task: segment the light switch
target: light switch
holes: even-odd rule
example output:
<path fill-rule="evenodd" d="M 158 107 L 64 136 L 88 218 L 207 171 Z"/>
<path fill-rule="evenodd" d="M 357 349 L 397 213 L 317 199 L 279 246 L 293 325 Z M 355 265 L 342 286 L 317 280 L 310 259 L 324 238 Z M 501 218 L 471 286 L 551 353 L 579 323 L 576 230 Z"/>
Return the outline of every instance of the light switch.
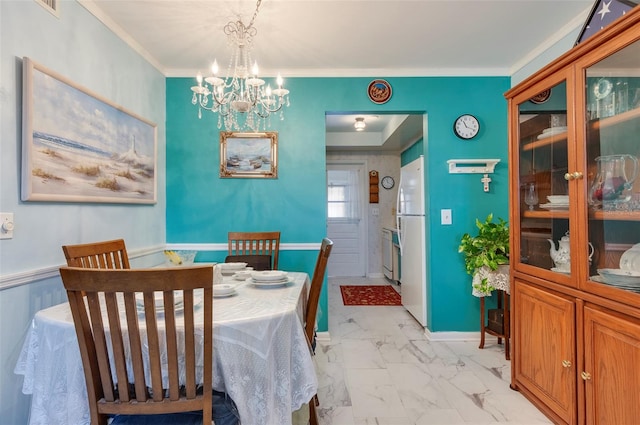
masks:
<path fill-rule="evenodd" d="M 373 216 L 378 216 L 379 214 L 379 208 L 377 207 L 372 207 L 371 212 Z"/>
<path fill-rule="evenodd" d="M 452 223 L 452 210 L 450 209 L 442 209 L 441 212 L 441 224 L 444 225 L 451 225 Z"/>
<path fill-rule="evenodd" d="M 0 213 L 0 239 L 12 239 L 13 237 L 14 222 L 13 221 L 13 213 Z"/>

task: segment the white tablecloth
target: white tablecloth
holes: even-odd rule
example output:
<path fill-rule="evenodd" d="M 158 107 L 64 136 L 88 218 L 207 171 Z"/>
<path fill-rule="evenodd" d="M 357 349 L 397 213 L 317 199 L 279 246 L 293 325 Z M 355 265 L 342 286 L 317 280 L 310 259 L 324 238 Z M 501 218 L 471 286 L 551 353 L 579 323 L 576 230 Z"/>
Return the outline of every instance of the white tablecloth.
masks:
<path fill-rule="evenodd" d="M 237 404 L 242 425 L 291 424 L 291 412 L 297 410 L 317 392 L 317 379 L 301 321 L 305 302 L 308 277 L 306 273 L 288 273 L 295 281 L 283 287 L 258 288 L 249 283 L 240 283 L 235 296 L 214 299 L 214 389 L 227 392 Z M 29 425 L 85 425 L 90 423 L 83 369 L 72 318 L 68 302 L 39 311 L 34 317 L 14 372 L 24 376 L 23 394 L 33 394 Z"/>

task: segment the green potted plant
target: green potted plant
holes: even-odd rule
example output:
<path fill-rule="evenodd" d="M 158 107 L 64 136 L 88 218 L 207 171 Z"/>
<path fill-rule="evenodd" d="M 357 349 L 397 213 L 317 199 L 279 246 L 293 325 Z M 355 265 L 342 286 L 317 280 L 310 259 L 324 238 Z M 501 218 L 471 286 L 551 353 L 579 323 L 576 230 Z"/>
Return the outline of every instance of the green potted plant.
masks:
<path fill-rule="evenodd" d="M 459 252 L 464 254 L 466 272 L 474 277 L 484 266 L 491 271 L 497 271 L 499 266 L 509 264 L 509 230 L 508 223 L 501 218 L 499 218 L 497 223 L 493 222 L 493 214 L 489 214 L 483 223 L 476 218 L 476 225 L 479 230 L 477 236 L 472 236 L 466 232 L 463 236 L 459 248 Z M 475 290 L 485 295 L 490 295 L 492 291 L 496 289 L 488 281 L 486 276 L 473 286 Z"/>

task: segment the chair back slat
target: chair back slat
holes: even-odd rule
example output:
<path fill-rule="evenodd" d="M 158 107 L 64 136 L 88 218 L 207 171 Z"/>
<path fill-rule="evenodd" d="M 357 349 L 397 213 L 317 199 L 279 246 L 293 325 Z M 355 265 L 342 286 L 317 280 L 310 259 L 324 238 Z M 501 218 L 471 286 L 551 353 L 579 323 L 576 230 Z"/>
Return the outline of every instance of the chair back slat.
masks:
<path fill-rule="evenodd" d="M 171 309 L 165 316 L 165 330 L 167 334 L 166 342 L 167 346 L 167 361 L 168 367 L 169 391 L 169 397 L 171 401 L 179 399 L 179 366 L 177 340 L 176 318 L 174 313 Z M 165 304 L 172 305 L 175 301 L 173 291 L 164 291 L 163 295 Z M 184 314 L 194 313 L 189 306 L 185 305 Z M 185 325 L 185 332 L 190 329 L 190 325 Z M 190 299 L 190 294 L 186 295 L 185 299 Z"/>
<path fill-rule="evenodd" d="M 280 231 L 270 231 L 266 232 L 228 232 L 228 255 L 270 255 L 272 259 L 271 269 L 278 269 L 278 263 L 280 240 Z"/>
<path fill-rule="evenodd" d="M 143 344 L 141 340 L 137 315 L 138 311 L 136 299 L 134 293 L 124 293 L 125 309 L 127 320 L 127 330 L 134 330 L 128 332 L 129 342 L 131 349 L 131 363 L 133 371 L 134 381 L 134 397 L 139 402 L 144 402 L 147 398 L 147 389 L 145 385 L 145 381 L 144 368 L 142 354 Z"/>
<path fill-rule="evenodd" d="M 104 293 L 109 327 L 109 331 L 113 357 L 117 360 L 114 361 L 116 374 L 118 385 L 118 390 L 120 397 L 123 401 L 129 401 L 128 394 L 128 388 L 126 387 L 127 377 L 126 368 L 124 367 L 125 361 L 125 353 L 124 344 L 122 336 L 122 327 L 120 323 L 120 312 L 118 308 L 118 304 L 115 293 Z M 108 353 L 104 353 L 104 357 L 108 360 Z M 103 313 L 98 310 L 97 314 Z"/>
<path fill-rule="evenodd" d="M 146 385 L 151 388 L 151 394 L 153 401 L 160 402 L 163 398 L 162 376 L 160 354 L 160 338 L 158 334 L 158 329 L 155 317 L 155 302 L 153 292 L 144 292 L 146 331 L 147 346 L 149 358 L 150 380 Z"/>
<path fill-rule="evenodd" d="M 62 247 L 67 263 L 69 267 L 112 269 L 129 269 L 130 267 L 128 255 L 126 249 L 125 243 L 123 239 L 105 241 L 74 245 L 67 245 Z"/>
<path fill-rule="evenodd" d="M 87 295 L 87 305 L 89 312 L 86 322 L 90 324 L 89 332 L 93 332 L 94 350 L 97 356 L 96 360 L 96 364 L 98 368 L 104 396 L 107 401 L 115 401 L 113 382 L 111 372 L 111 367 L 107 355 L 108 351 L 107 347 L 105 327 L 103 323 L 103 317 L 98 294 L 94 292 Z M 78 314 L 87 314 L 83 306 L 77 306 L 79 309 Z"/>
<path fill-rule="evenodd" d="M 210 424 L 212 412 L 212 373 L 213 360 L 212 339 L 213 269 L 210 265 L 160 269 L 93 269 L 62 267 L 60 271 L 69 298 L 84 367 L 92 423 L 105 423 L 108 414 L 158 414 L 195 411 L 203 411 L 203 423 Z M 180 366 L 184 354 L 184 372 Z M 175 294 L 181 294 L 181 300 L 176 299 Z M 205 362 L 197 365 L 196 358 Z M 209 390 L 197 391 L 200 386 Z"/>
<path fill-rule="evenodd" d="M 307 301 L 305 321 L 305 332 L 309 342 L 313 341 L 314 335 L 314 331 L 319 299 L 329 257 L 332 249 L 333 243 L 329 238 L 323 238 L 317 260 L 312 279 Z"/>
<path fill-rule="evenodd" d="M 187 393 L 187 397 L 195 397 L 195 386 L 196 355 L 193 349 L 195 345 L 195 336 L 193 323 L 194 319 L 193 314 L 185 314 L 185 328 L 190 330 L 189 332 L 185 332 L 185 359 L 186 371 Z M 190 308 L 185 304 L 186 310 Z"/>
<path fill-rule="evenodd" d="M 328 260 L 334 243 L 329 238 L 323 238 L 313 274 L 305 308 L 305 335 L 311 351 L 315 354 L 315 327 L 319 298 L 324 280 Z M 319 421 L 316 405 L 320 404 L 316 393 L 308 403 L 309 411 L 309 421 L 310 425 L 318 425 Z"/>

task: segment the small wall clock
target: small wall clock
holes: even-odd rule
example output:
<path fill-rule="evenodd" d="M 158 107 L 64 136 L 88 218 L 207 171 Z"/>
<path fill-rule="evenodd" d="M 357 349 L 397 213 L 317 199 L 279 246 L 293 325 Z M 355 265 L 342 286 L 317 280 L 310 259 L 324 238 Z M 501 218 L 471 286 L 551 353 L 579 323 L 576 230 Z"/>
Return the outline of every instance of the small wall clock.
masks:
<path fill-rule="evenodd" d="M 383 188 L 388 190 L 393 188 L 395 184 L 394 178 L 390 176 L 386 176 L 382 178 L 381 183 L 381 184 Z"/>
<path fill-rule="evenodd" d="M 456 119 L 453 126 L 454 133 L 461 139 L 468 140 L 474 138 L 479 132 L 480 127 L 478 119 L 474 116 L 470 114 L 463 114 Z"/>

